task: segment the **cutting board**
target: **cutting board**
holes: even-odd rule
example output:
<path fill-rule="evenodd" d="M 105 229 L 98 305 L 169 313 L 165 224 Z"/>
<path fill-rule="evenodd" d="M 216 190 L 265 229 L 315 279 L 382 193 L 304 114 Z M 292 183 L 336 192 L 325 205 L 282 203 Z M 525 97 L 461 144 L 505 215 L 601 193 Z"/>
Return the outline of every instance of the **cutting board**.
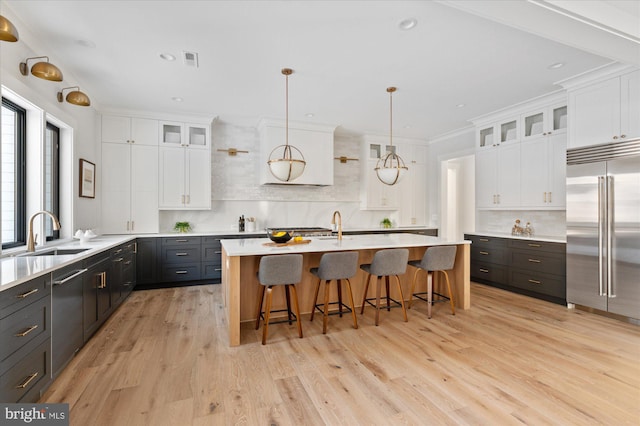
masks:
<path fill-rule="evenodd" d="M 273 242 L 263 243 L 263 246 L 276 247 L 292 246 L 295 245 L 307 244 L 311 242 L 311 240 L 307 240 L 295 241 L 293 239 L 285 243 L 277 243 Z"/>

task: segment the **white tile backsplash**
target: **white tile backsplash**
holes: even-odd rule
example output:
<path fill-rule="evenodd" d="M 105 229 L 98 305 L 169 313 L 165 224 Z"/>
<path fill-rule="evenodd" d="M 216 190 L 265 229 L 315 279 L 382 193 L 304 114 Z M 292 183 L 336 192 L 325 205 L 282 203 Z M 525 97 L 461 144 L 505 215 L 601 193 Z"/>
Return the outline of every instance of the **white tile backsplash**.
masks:
<path fill-rule="evenodd" d="M 557 236 L 566 236 L 566 214 L 565 210 L 559 211 L 512 210 L 512 211 L 478 210 L 476 216 L 476 232 L 491 232 L 510 233 L 516 219 L 520 219 L 522 227 L 529 221 L 534 229 L 534 235 Z"/>

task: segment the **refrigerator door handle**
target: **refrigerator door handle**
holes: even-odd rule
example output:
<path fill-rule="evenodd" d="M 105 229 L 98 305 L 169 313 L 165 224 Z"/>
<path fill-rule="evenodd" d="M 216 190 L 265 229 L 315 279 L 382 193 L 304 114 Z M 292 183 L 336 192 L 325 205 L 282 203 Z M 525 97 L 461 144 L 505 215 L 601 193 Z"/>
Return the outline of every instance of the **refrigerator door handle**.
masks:
<path fill-rule="evenodd" d="M 605 273 L 606 274 L 603 256 L 604 241 L 606 228 L 605 227 L 606 216 L 605 203 L 606 195 L 605 176 L 598 176 L 598 252 L 598 268 L 599 296 L 606 296 L 604 285 L 606 280 Z"/>
<path fill-rule="evenodd" d="M 607 255 L 606 262 L 607 274 L 606 272 L 607 284 L 607 294 L 609 298 L 616 298 L 613 287 L 612 266 L 612 257 L 613 259 L 612 250 L 613 227 L 614 215 L 614 176 L 607 176 L 606 180 L 607 184 L 607 198 L 606 203 L 607 207 L 606 230 L 606 251 Z"/>

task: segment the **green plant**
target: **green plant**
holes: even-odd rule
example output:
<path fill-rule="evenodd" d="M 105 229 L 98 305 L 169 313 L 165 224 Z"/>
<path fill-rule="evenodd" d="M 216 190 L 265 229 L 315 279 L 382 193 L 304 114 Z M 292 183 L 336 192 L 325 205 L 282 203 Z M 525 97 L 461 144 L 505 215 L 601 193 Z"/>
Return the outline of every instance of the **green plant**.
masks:
<path fill-rule="evenodd" d="M 383 228 L 390 228 L 392 227 L 392 223 L 390 219 L 385 217 L 380 223 Z"/>
<path fill-rule="evenodd" d="M 176 222 L 174 226 L 174 230 L 180 232 L 188 232 L 192 230 L 192 228 L 189 222 Z"/>

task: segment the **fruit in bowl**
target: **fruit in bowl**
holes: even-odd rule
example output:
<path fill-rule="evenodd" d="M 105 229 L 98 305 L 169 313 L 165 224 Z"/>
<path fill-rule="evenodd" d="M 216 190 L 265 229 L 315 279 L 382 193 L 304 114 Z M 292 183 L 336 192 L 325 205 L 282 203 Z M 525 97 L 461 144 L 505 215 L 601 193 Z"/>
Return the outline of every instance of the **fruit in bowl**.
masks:
<path fill-rule="evenodd" d="M 267 234 L 268 236 L 273 242 L 278 243 L 285 243 L 289 241 L 292 237 L 292 232 L 278 229 L 267 229 Z"/>

